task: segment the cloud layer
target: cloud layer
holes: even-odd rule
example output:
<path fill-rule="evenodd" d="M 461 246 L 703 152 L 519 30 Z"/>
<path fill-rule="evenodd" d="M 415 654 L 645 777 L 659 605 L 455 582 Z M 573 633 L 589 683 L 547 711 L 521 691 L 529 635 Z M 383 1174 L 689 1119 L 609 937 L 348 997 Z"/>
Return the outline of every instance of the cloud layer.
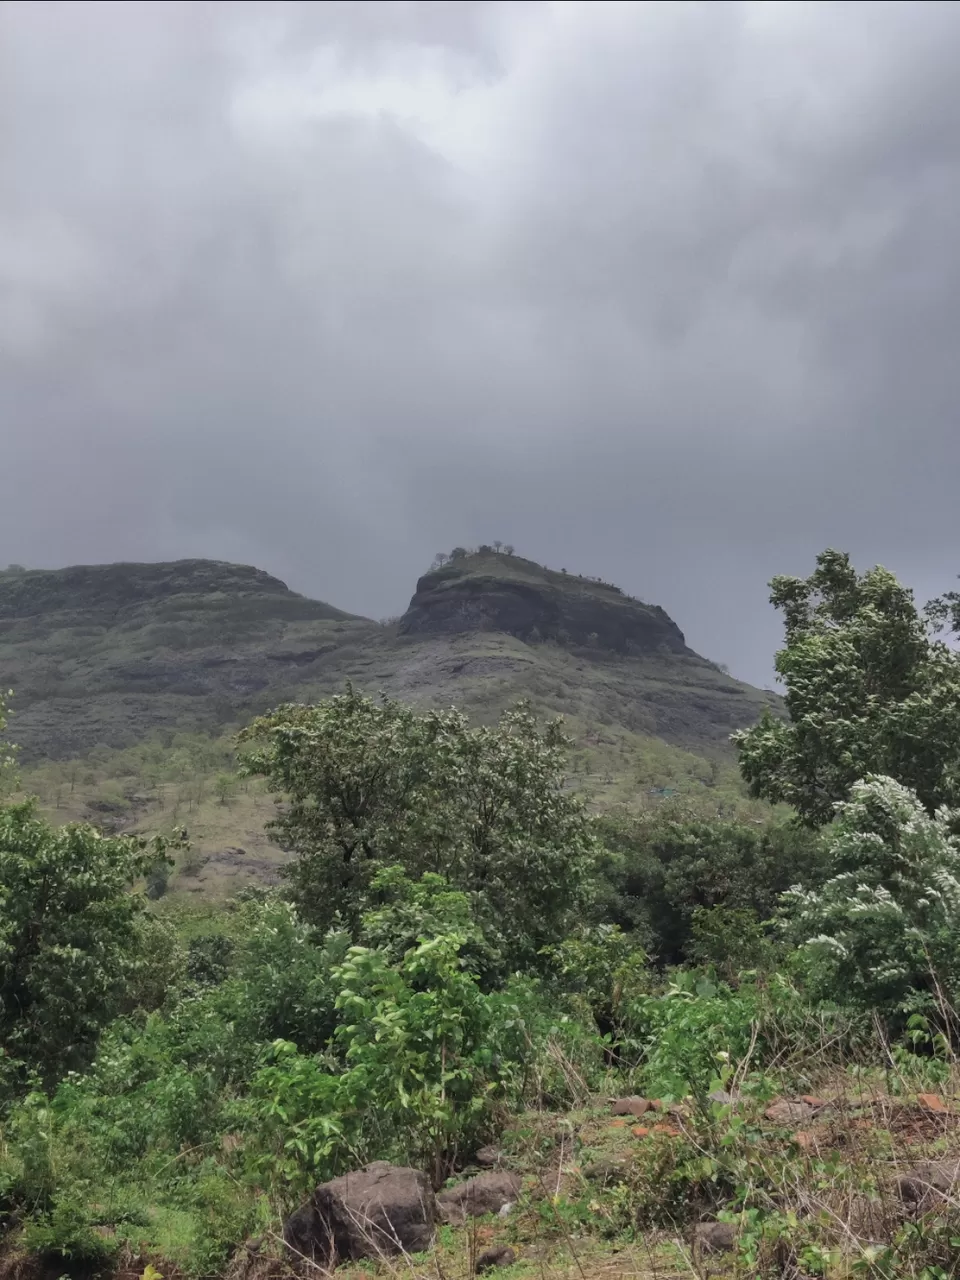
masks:
<path fill-rule="evenodd" d="M 0 10 L 0 560 L 35 565 L 207 555 L 256 563 L 337 606 L 376 616 L 400 611 L 435 550 L 500 536 L 537 560 L 603 576 L 668 609 L 698 649 L 763 684 L 780 631 L 764 586 L 773 572 L 808 572 L 816 551 L 833 544 L 900 572 L 925 596 L 951 585 L 960 568 L 957 507 L 960 296 L 960 7 L 952 4 L 512 3 L 13 3 Z"/>

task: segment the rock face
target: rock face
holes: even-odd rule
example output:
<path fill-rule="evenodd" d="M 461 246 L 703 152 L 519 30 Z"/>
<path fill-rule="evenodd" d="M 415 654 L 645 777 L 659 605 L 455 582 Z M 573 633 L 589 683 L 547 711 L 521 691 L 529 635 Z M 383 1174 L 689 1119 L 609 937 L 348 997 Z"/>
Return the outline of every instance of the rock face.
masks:
<path fill-rule="evenodd" d="M 628 654 L 645 654 L 659 652 L 688 653 L 683 634 L 663 610 L 631 598 L 612 585 L 549 570 L 516 556 L 478 554 L 464 557 L 423 576 L 399 627 L 403 635 L 444 634 L 477 631 L 505 632 L 526 641 L 547 640 Z"/>
<path fill-rule="evenodd" d="M 361 1171 L 344 1175 L 318 1187 L 309 1201 L 286 1220 L 283 1233 L 284 1241 L 298 1263 L 311 1262 L 328 1269 L 343 1261 L 423 1252 L 433 1244 L 437 1215 L 437 1203 L 430 1183 L 424 1172 L 377 1161 Z"/>
<path fill-rule="evenodd" d="M 440 1214 L 444 1221 L 454 1224 L 460 1223 L 468 1217 L 478 1217 L 499 1212 L 505 1205 L 514 1203 L 518 1198 L 521 1188 L 521 1178 L 516 1174 L 504 1171 L 491 1171 L 477 1176 L 439 1193 L 437 1202 Z"/>

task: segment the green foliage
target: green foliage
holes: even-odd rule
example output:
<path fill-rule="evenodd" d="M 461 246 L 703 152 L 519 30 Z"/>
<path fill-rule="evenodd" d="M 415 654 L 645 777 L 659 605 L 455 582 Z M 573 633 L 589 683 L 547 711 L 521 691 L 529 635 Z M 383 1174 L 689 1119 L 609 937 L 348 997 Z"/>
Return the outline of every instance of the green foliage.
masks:
<path fill-rule="evenodd" d="M 4 736 L 8 721 L 7 701 L 2 692 L 0 692 L 0 800 L 7 794 L 16 788 L 18 780 L 16 768 L 16 748 L 6 740 Z"/>
<path fill-rule="evenodd" d="M 498 726 L 473 728 L 455 711 L 420 714 L 389 698 L 375 701 L 352 689 L 314 707 L 283 707 L 243 733 L 245 768 L 262 776 L 288 801 L 275 825 L 279 837 L 299 855 L 290 875 L 294 896 L 303 917 L 323 929 L 338 919 L 356 937 L 362 915 L 374 901 L 370 886 L 379 869 L 400 863 L 412 878 L 434 871 L 466 894 L 487 939 L 510 969 L 536 965 L 539 950 L 562 936 L 583 911 L 595 857 L 595 842 L 581 801 L 564 790 L 565 739 L 557 722 L 540 731 L 529 708 L 522 705 L 501 717 Z"/>
<path fill-rule="evenodd" d="M 765 715 L 758 725 L 734 735 L 742 773 L 753 795 L 794 805 L 804 821 L 817 826 L 831 821 L 836 803 L 845 799 L 854 783 L 871 773 L 890 777 L 914 790 L 929 812 L 960 799 L 960 657 L 932 636 L 910 593 L 887 570 L 876 568 L 858 576 L 846 554 L 828 550 L 818 556 L 816 571 L 807 579 L 779 576 L 771 582 L 771 600 L 785 615 L 785 646 L 776 656 L 776 670 L 786 686 L 787 723 Z"/>
<path fill-rule="evenodd" d="M 800 965 L 813 994 L 869 1010 L 902 1011 L 915 1005 L 917 993 L 942 991 L 949 1002 L 960 993 L 960 843 L 950 830 L 956 816 L 943 809 L 931 818 L 915 794 L 890 778 L 872 777 L 853 785 L 850 800 L 841 803 L 826 840 L 831 875 L 820 889 L 791 891 L 785 895 L 789 936 L 800 945 Z"/>
<path fill-rule="evenodd" d="M 106 838 L 90 826 L 78 824 L 56 829 L 41 820 L 30 802 L 0 807 L 0 1051 L 8 1062 L 18 1062 L 24 1072 L 38 1072 L 49 1082 L 86 1062 L 101 1028 L 118 1012 L 136 970 L 142 900 L 130 892 L 133 882 L 166 851 L 163 842 L 130 837 Z"/>
<path fill-rule="evenodd" d="M 773 819 L 761 823 L 696 817 L 676 807 L 635 817 L 610 817 L 600 821 L 599 832 L 611 855 L 605 866 L 606 894 L 603 907 L 609 917 L 643 936 L 655 958 L 665 965 L 694 960 L 724 961 L 718 951 L 704 952 L 706 917 L 699 916 L 698 937 L 694 936 L 694 920 L 704 911 L 737 912 L 750 937 L 760 940 L 760 924 L 774 913 L 781 893 L 796 883 L 817 884 L 822 876 L 822 855 L 816 838 L 792 822 Z M 714 935 L 721 918 L 714 916 Z M 745 956 L 740 967 L 752 967 Z"/>

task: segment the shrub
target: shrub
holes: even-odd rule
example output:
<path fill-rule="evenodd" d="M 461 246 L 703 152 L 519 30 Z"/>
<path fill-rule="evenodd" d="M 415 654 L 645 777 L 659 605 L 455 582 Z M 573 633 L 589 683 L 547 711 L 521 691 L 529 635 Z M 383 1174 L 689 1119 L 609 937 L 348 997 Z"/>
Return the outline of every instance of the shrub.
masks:
<path fill-rule="evenodd" d="M 954 815 L 945 809 L 930 817 L 915 793 L 889 778 L 871 777 L 854 785 L 850 799 L 840 804 L 836 820 L 826 833 L 831 875 L 819 890 L 795 889 L 784 895 L 788 936 L 801 947 L 798 963 L 813 996 L 852 1004 L 867 1011 L 903 1012 L 919 1003 L 930 1003 L 940 990 L 952 1003 L 960 980 L 960 842 L 950 833 Z"/>

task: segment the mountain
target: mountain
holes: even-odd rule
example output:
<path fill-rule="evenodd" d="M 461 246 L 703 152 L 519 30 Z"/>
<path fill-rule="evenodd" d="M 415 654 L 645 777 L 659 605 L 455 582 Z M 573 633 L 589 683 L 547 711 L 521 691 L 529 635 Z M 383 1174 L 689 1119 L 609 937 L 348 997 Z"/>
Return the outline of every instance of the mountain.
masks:
<path fill-rule="evenodd" d="M 523 558 L 491 553 L 465 556 L 423 576 L 403 618 L 385 626 L 299 595 L 259 569 L 205 560 L 0 572 L 0 686 L 15 690 L 16 734 L 26 759 L 80 756 L 95 746 L 124 748 L 160 730 L 223 731 L 279 701 L 319 698 L 352 678 L 357 684 L 425 704 L 459 704 L 485 718 L 522 695 L 544 706 L 695 749 L 720 745 L 733 729 L 753 721 L 770 696 L 736 681 L 686 647 L 682 633 L 664 611 L 626 596 L 614 585 L 549 570 Z"/>
<path fill-rule="evenodd" d="M 27 782 L 59 820 L 76 817 L 148 829 L 186 818 L 198 857 L 212 860 L 189 884 L 199 891 L 209 879 L 270 875 L 281 856 L 262 833 L 271 801 L 249 787 L 215 803 L 213 777 L 232 765 L 226 734 L 282 701 L 312 701 L 342 689 L 345 681 L 423 706 L 459 706 L 477 721 L 488 721 L 524 696 L 543 715 L 562 713 L 573 741 L 572 780 L 597 806 L 635 802 L 667 787 L 719 798 L 738 792 L 729 733 L 755 720 L 776 697 L 739 682 L 687 647 L 682 632 L 662 609 L 631 598 L 611 584 L 553 571 L 523 558 L 485 551 L 460 557 L 422 576 L 404 616 L 384 624 L 354 616 L 291 591 L 279 580 L 256 568 L 203 560 L 0 572 L 0 688 L 13 688 L 11 735 L 20 744 Z"/>

